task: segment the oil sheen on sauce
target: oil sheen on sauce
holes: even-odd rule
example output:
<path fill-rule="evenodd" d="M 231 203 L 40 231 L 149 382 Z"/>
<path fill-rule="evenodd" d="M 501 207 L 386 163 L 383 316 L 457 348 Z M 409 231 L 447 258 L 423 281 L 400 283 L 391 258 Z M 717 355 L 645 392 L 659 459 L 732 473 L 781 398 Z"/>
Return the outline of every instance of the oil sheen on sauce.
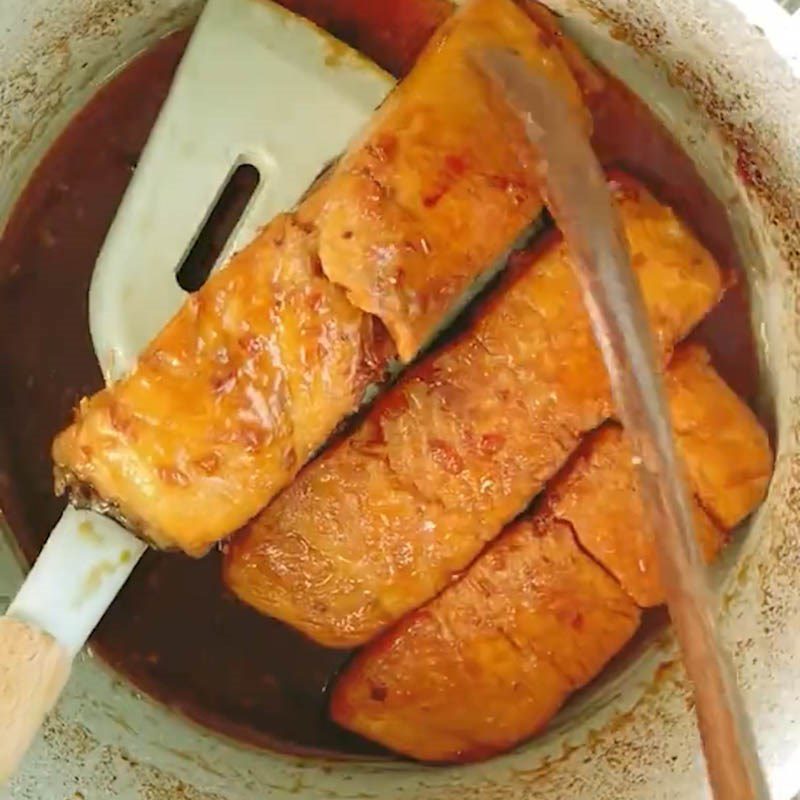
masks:
<path fill-rule="evenodd" d="M 19 201 L 0 246 L 0 503 L 27 559 L 34 559 L 64 504 L 53 496 L 49 445 L 79 399 L 101 387 L 87 324 L 88 286 L 95 258 L 165 95 L 188 36 L 181 31 L 164 40 L 113 78 L 72 122 L 41 163 Z M 380 755 L 382 750 L 337 728 L 326 719 L 326 688 L 349 654 L 321 648 L 279 623 L 259 615 L 231 597 L 222 587 L 217 553 L 197 561 L 178 555 L 148 552 L 92 638 L 92 650 L 146 692 L 204 725 L 254 744 L 291 753 L 344 757 Z M 740 268 L 723 208 L 699 179 L 691 163 L 656 123 L 644 106 L 619 85 L 613 82 L 594 102 L 595 144 L 604 162 L 621 166 L 644 179 L 653 191 L 675 207 L 733 276 Z M 450 12 L 446 0 L 284 0 L 285 5 L 308 16 L 400 76 L 406 72 L 432 31 Z M 697 334 L 711 349 L 717 366 L 740 394 L 751 401 L 756 387 L 756 363 L 744 290 L 735 285 Z"/>

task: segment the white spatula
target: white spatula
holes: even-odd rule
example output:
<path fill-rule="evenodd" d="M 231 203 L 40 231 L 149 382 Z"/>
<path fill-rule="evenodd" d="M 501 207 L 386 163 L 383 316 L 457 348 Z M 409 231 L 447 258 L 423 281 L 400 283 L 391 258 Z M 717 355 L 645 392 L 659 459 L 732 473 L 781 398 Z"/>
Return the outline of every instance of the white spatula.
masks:
<path fill-rule="evenodd" d="M 185 296 L 175 274 L 235 168 L 251 163 L 260 173 L 259 184 L 223 250 L 219 263 L 244 245 L 275 214 L 292 206 L 328 161 L 335 157 L 391 88 L 390 77 L 307 22 L 264 0 L 208 0 L 165 104 L 98 259 L 90 291 L 90 325 L 95 351 L 107 380 L 117 379 L 132 367 L 138 353 L 178 308 Z M 146 547 L 118 524 L 95 513 L 67 508 L 0 625 L 0 786 L 16 768 L 46 714 L 67 682 L 71 663 L 133 569 Z"/>

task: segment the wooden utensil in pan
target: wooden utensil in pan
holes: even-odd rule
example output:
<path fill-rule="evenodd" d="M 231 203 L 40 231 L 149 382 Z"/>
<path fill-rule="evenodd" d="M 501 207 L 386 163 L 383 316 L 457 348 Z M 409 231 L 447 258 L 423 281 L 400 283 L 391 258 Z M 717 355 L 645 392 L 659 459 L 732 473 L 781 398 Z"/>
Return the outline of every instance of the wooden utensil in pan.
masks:
<path fill-rule="evenodd" d="M 473 54 L 475 66 L 500 88 L 506 100 L 517 113 L 538 156 L 546 202 L 573 255 L 585 303 L 608 371 L 617 408 L 634 450 L 640 487 L 656 538 L 660 570 L 671 617 L 694 692 L 698 722 L 712 790 L 717 800 L 752 800 L 769 797 L 741 696 L 717 632 L 711 595 L 693 529 L 692 515 L 682 480 L 644 304 L 631 265 L 626 243 L 601 169 L 583 127 L 545 76 L 534 74 L 513 52 L 493 48 Z"/>

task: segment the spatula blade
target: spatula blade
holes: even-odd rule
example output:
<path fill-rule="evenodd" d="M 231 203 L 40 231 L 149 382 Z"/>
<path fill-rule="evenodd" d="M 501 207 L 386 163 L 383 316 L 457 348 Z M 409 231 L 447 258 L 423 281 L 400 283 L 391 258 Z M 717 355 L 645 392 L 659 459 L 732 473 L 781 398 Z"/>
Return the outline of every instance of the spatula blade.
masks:
<path fill-rule="evenodd" d="M 144 346 L 176 311 L 186 296 L 176 282 L 176 273 L 234 168 L 248 162 L 260 171 L 260 183 L 219 258 L 219 264 L 249 241 L 260 226 L 277 213 L 291 207 L 324 166 L 342 151 L 351 137 L 392 86 L 392 79 L 370 62 L 311 24 L 266 0 L 209 0 L 179 67 L 176 78 L 98 258 L 90 291 L 90 328 L 97 355 L 107 380 L 115 379 L 129 371 Z"/>

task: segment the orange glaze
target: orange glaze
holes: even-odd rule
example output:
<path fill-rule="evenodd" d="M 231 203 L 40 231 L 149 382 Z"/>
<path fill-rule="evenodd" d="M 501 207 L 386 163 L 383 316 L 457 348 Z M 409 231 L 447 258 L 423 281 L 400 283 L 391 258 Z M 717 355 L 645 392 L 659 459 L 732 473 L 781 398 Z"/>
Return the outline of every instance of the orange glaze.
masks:
<path fill-rule="evenodd" d="M 520 127 L 467 62 L 468 49 L 490 44 L 515 47 L 533 68 L 553 76 L 580 113 L 581 94 L 557 46 L 510 0 L 471 0 L 436 36 L 407 80 L 390 96 L 357 142 L 293 213 L 277 218 L 241 253 L 194 295 L 149 346 L 130 376 L 80 404 L 74 424 L 56 438 L 53 448 L 58 491 L 68 490 L 76 503 L 101 507 L 157 546 L 200 556 L 262 509 L 360 403 L 366 385 L 380 379 L 393 351 L 383 335 L 382 320 L 403 360 L 413 357 L 472 284 L 499 257 L 541 208 L 528 145 Z"/>
<path fill-rule="evenodd" d="M 190 554 L 202 554 L 217 538 L 257 512 L 266 496 L 286 484 L 341 419 L 357 406 L 367 385 L 380 377 L 390 348 L 376 320 L 350 305 L 341 289 L 326 280 L 319 270 L 315 234 L 298 226 L 290 216 L 282 216 L 187 302 L 144 353 L 131 377 L 81 403 L 77 422 L 56 439 L 53 452 L 63 482 L 81 494 L 85 482 L 101 499 L 112 501 L 122 519 L 159 547 L 179 546 Z"/>
<path fill-rule="evenodd" d="M 357 431 L 325 452 L 231 542 L 226 556 L 224 577 L 229 587 L 250 605 L 292 625 L 326 646 L 345 647 L 361 644 L 442 589 L 519 512 L 561 466 L 583 437 L 612 413 L 606 373 L 582 303 L 565 245 L 553 236 L 533 252 L 520 256 L 513 273 L 478 311 L 475 321 L 456 339 L 415 366 L 372 408 Z M 721 274 L 711 257 L 673 213 L 631 180 L 617 175 L 611 182 L 660 349 L 666 356 L 718 300 L 722 289 Z"/>
<path fill-rule="evenodd" d="M 570 693 L 589 682 L 638 629 L 639 607 L 664 602 L 653 547 L 636 486 L 631 451 L 619 426 L 609 423 L 587 437 L 575 456 L 547 487 L 539 504 L 507 528 L 451 587 L 359 652 L 335 685 L 331 705 L 332 718 L 343 726 L 413 758 L 431 761 L 474 761 L 507 749 L 544 728 Z M 724 542 L 724 531 L 756 507 L 763 497 L 772 465 L 766 434 L 749 411 L 708 365 L 705 351 L 691 347 L 678 355 L 668 371 L 667 385 L 678 450 L 687 466 L 688 483 L 693 493 L 697 529 L 706 558 L 710 561 Z M 711 516 L 724 518 L 724 527 L 718 527 Z"/>
<path fill-rule="evenodd" d="M 379 317 L 388 329 L 404 362 L 410 360 L 432 337 L 478 276 L 508 249 L 518 235 L 542 210 L 535 159 L 521 123 L 472 65 L 470 54 L 488 46 L 512 47 L 532 69 L 547 75 L 557 84 L 574 109 L 577 124 L 589 124 L 578 87 L 555 39 L 545 35 L 512 0 L 472 0 L 440 27 L 407 78 L 379 109 L 366 134 L 338 163 L 328 181 L 299 206 L 298 218 L 319 228 L 321 265 L 328 278 L 345 287 L 353 304 Z"/>
<path fill-rule="evenodd" d="M 695 520 L 698 540 L 706 560 L 711 562 L 725 543 L 724 532 L 736 527 L 762 500 L 772 468 L 772 454 L 766 433 L 750 410 L 708 364 L 708 352 L 696 345 L 686 345 L 672 359 L 666 381 L 677 446 L 687 471 L 688 482 L 695 497 Z M 646 524 L 631 461 L 632 454 L 619 428 L 611 425 L 585 443 L 567 471 L 548 488 L 548 506 L 556 517 L 569 521 L 583 549 L 608 570 L 641 608 L 664 604 L 665 600 L 659 576 L 654 542 Z M 602 496 L 604 503 L 586 502 Z"/>

